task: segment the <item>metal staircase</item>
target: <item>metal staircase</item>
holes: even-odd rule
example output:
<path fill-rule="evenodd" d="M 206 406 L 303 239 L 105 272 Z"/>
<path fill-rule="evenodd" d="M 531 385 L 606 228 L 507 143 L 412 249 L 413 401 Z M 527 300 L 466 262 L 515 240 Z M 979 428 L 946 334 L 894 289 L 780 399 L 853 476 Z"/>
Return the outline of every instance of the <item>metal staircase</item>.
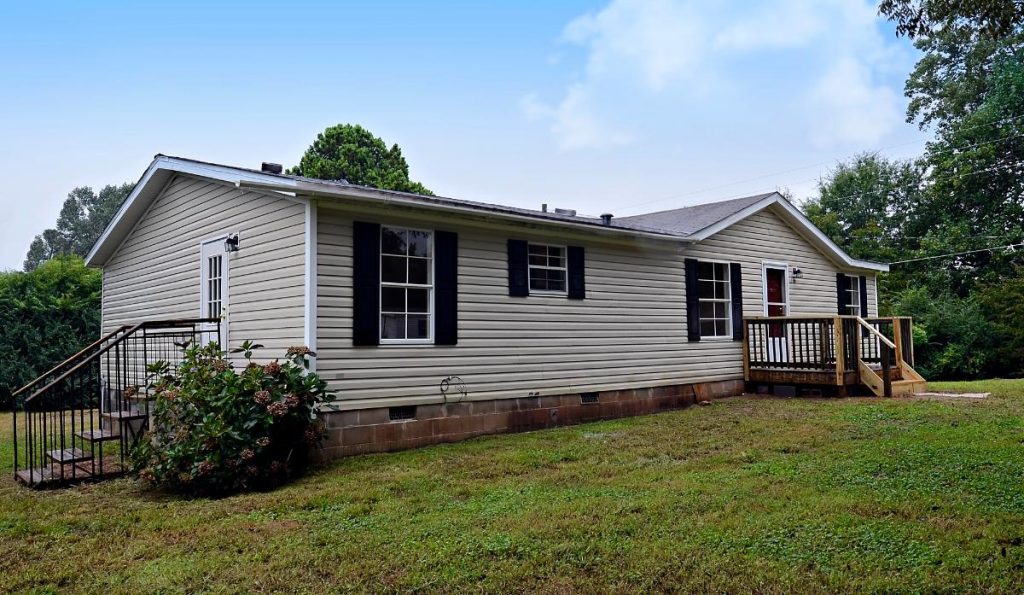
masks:
<path fill-rule="evenodd" d="M 147 366 L 161 360 L 169 362 L 173 370 L 182 357 L 183 347 L 190 343 L 220 341 L 219 319 L 190 319 L 151 321 L 119 327 L 45 373 L 14 393 L 14 473 L 16 480 L 30 487 L 53 487 L 86 480 L 97 480 L 122 474 L 129 469 L 131 449 L 148 429 L 150 399 L 147 393 Z"/>

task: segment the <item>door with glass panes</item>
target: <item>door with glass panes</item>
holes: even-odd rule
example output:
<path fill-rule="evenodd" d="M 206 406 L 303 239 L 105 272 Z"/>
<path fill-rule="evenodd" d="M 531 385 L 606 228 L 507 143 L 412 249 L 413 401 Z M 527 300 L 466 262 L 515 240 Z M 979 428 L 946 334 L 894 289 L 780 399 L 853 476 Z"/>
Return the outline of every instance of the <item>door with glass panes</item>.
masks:
<path fill-rule="evenodd" d="M 219 319 L 220 340 L 223 346 L 227 344 L 228 283 L 228 257 L 225 247 L 225 242 L 222 238 L 203 243 L 201 251 L 201 317 Z M 212 327 L 209 332 L 203 333 L 202 340 L 204 344 L 217 339 Z"/>

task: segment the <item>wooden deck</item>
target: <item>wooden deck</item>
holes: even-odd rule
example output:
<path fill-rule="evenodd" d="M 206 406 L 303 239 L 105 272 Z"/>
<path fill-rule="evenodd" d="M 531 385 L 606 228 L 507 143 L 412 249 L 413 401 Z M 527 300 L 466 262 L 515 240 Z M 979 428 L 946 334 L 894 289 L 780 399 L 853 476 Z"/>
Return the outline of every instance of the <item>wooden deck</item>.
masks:
<path fill-rule="evenodd" d="M 912 320 L 906 317 L 866 318 L 855 316 L 786 316 L 744 318 L 744 377 L 748 384 L 771 387 L 782 386 L 829 388 L 842 395 L 864 388 L 877 396 L 890 396 L 920 392 L 926 389 L 926 382 L 913 368 Z"/>

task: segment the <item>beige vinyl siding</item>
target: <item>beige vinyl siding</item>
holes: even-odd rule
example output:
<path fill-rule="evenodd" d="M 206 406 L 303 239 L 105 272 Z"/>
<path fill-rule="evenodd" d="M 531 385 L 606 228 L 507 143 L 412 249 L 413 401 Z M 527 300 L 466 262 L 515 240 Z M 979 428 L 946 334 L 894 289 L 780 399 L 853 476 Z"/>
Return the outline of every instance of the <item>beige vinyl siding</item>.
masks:
<path fill-rule="evenodd" d="M 769 208 L 751 216 L 736 224 L 685 250 L 685 257 L 741 263 L 742 268 L 744 304 L 744 314 L 748 316 L 764 316 L 762 266 L 764 262 L 786 264 L 790 270 L 797 268 L 803 272 L 800 279 L 787 278 L 791 315 L 820 314 L 835 315 L 838 309 L 836 275 L 841 269 Z M 865 275 L 867 280 L 869 315 L 877 315 L 877 304 L 875 300 L 874 275 L 845 271 L 852 275 Z"/>
<path fill-rule="evenodd" d="M 440 381 L 453 374 L 465 381 L 471 399 L 519 397 L 733 379 L 743 377 L 740 343 L 725 339 L 687 343 L 684 259 L 688 256 L 743 263 L 744 311 L 751 316 L 762 314 L 761 260 L 786 260 L 806 271 L 793 293 L 794 313 L 835 313 L 835 267 L 773 213 L 760 213 L 683 252 L 677 242 L 606 243 L 595 238 L 567 239 L 541 231 L 494 227 L 484 229 L 469 223 L 432 224 L 384 215 L 354 215 L 324 206 L 318 213 L 318 371 L 338 392 L 338 408 L 438 402 Z M 352 219 L 455 231 L 459 234 L 458 275 L 458 345 L 352 347 Z M 536 294 L 521 299 L 507 296 L 507 238 L 585 246 L 587 298 L 583 301 Z"/>
<path fill-rule="evenodd" d="M 232 346 L 248 338 L 265 345 L 264 358 L 281 357 L 288 346 L 303 343 L 305 304 L 305 207 L 297 202 L 264 193 L 241 190 L 226 184 L 178 174 L 173 178 L 126 239 L 103 268 L 102 310 L 104 333 L 120 325 L 149 320 L 198 317 L 200 313 L 200 247 L 202 241 L 226 233 L 239 233 L 240 251 L 228 254 L 228 333 Z"/>

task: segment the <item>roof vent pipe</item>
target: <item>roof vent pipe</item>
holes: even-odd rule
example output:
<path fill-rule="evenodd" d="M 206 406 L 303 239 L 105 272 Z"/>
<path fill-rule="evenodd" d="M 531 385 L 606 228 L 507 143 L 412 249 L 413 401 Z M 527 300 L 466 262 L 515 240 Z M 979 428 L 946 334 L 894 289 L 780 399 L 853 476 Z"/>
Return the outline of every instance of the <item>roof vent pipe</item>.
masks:
<path fill-rule="evenodd" d="M 613 215 L 610 213 L 605 213 L 600 216 L 602 221 L 602 225 L 608 226 L 612 224 L 611 223 Z"/>
<path fill-rule="evenodd" d="M 283 167 L 281 164 L 266 162 L 262 162 L 261 171 L 265 173 L 279 174 L 283 174 Z"/>

